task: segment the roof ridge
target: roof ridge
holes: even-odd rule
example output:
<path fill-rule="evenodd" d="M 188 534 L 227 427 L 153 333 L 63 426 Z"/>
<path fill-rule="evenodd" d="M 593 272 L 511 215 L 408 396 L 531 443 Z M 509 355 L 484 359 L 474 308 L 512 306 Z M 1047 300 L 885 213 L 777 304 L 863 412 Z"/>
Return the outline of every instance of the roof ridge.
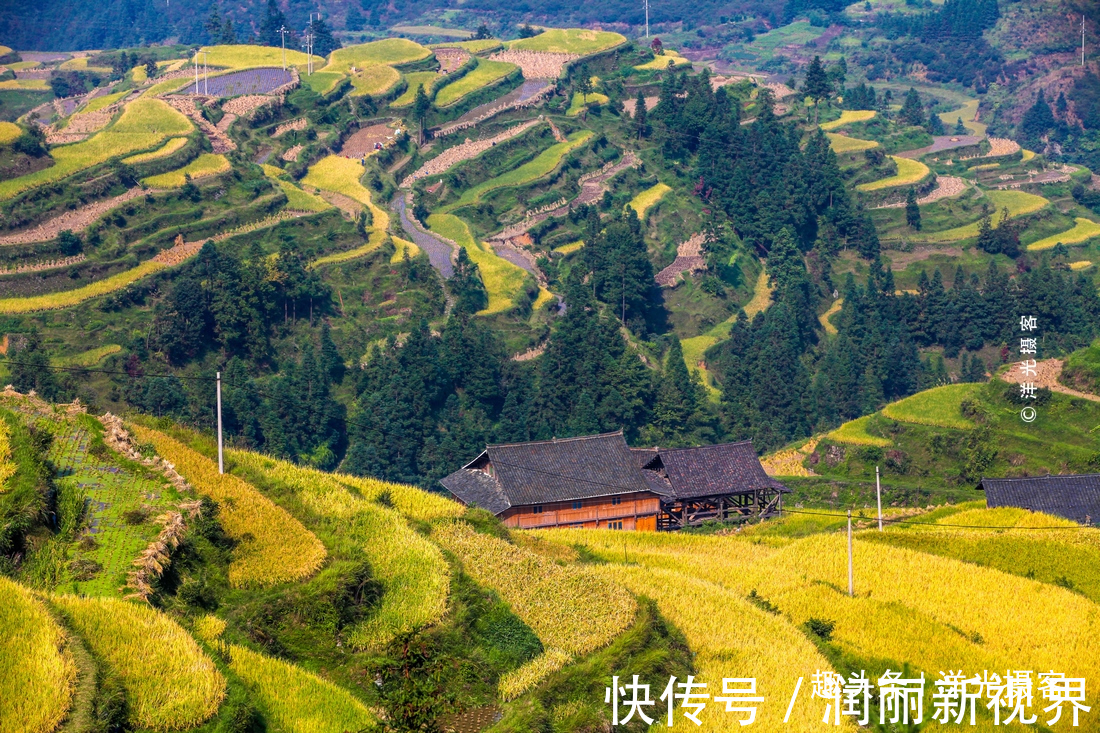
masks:
<path fill-rule="evenodd" d="M 709 449 L 747 444 L 752 446 L 752 439 L 730 442 L 725 443 L 713 444 L 676 448 L 662 449 L 658 447 L 653 449 L 661 453 L 668 453 L 684 451 L 689 451 Z"/>
<path fill-rule="evenodd" d="M 624 431 L 621 429 L 612 432 L 581 436 L 575 436 L 561 439 L 553 438 L 549 440 L 527 441 L 523 441 L 510 443 L 492 444 L 486 444 L 486 449 L 493 448 L 548 444 L 557 444 L 559 443 L 610 437 L 617 435 L 622 436 Z"/>
<path fill-rule="evenodd" d="M 1059 479 L 1072 478 L 1100 477 L 1100 473 L 1068 474 L 1048 474 L 1040 476 L 999 477 L 982 477 L 979 484 L 988 480 L 995 481 L 1025 481 L 1055 478 Z"/>

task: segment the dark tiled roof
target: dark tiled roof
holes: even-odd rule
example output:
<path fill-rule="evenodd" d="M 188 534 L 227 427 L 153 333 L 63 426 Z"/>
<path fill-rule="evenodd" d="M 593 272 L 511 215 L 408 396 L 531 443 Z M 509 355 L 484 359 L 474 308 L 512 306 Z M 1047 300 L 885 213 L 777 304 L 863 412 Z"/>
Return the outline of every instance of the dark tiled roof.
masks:
<path fill-rule="evenodd" d="M 769 489 L 788 492 L 789 490 L 766 474 L 749 440 L 741 442 L 660 451 L 660 461 L 677 498 L 692 498 L 725 494 L 748 490 Z"/>
<path fill-rule="evenodd" d="M 985 491 L 989 508 L 1005 506 L 1018 507 L 1059 516 L 1082 523 L 1089 517 L 1094 524 L 1100 521 L 1100 474 L 1085 474 L 1081 475 L 1059 475 L 1040 477 L 997 479 L 983 478 L 977 487 Z"/>
<path fill-rule="evenodd" d="M 657 448 L 630 448 L 630 451 L 637 467 L 643 468 L 655 458 L 659 455 Z"/>
<path fill-rule="evenodd" d="M 463 468 L 442 479 L 440 483 L 462 502 L 468 506 L 473 505 L 487 510 L 495 514 L 499 514 L 510 508 L 511 504 L 496 479 L 479 470 Z"/>
<path fill-rule="evenodd" d="M 556 440 L 487 446 L 488 458 L 503 491 L 512 505 L 527 505 L 605 496 L 649 490 L 620 431 L 615 433 Z"/>

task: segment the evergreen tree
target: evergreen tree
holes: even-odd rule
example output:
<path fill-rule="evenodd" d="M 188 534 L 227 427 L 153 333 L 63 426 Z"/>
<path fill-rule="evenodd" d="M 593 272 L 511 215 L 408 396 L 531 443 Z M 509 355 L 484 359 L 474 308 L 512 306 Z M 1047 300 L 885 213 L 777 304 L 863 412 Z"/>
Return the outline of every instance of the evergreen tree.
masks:
<path fill-rule="evenodd" d="M 458 248 L 454 273 L 447 283 L 448 288 L 455 301 L 453 312 L 457 315 L 471 315 L 486 308 L 488 304 L 488 294 L 481 279 L 478 266 L 470 260 L 464 248 Z"/>
<path fill-rule="evenodd" d="M 906 195 L 905 210 L 907 225 L 917 231 L 921 230 L 921 214 L 917 199 L 916 193 L 914 188 L 910 187 Z"/>
<path fill-rule="evenodd" d="M 942 136 L 946 134 L 946 132 L 942 121 L 939 116 L 933 112 L 929 112 L 928 121 L 926 128 L 931 135 L 936 136 Z"/>
<path fill-rule="evenodd" d="M 901 124 L 912 126 L 923 126 L 926 122 L 925 112 L 918 93 L 912 86 L 907 93 L 902 108 L 899 113 L 898 119 Z"/>
<path fill-rule="evenodd" d="M 280 47 L 283 42 L 280 31 L 286 24 L 286 18 L 275 0 L 268 0 L 264 17 L 261 23 L 259 31 L 259 42 L 263 45 Z"/>
<path fill-rule="evenodd" d="M 341 46 L 340 42 L 335 38 L 324 20 L 319 17 L 313 21 L 312 29 L 313 37 L 313 51 L 315 55 L 326 57 Z"/>
<path fill-rule="evenodd" d="M 1057 125 L 1053 113 L 1041 90 L 1035 102 L 1025 113 L 1017 129 L 1017 136 L 1021 142 L 1032 147 L 1040 147 L 1043 138 Z"/>
<path fill-rule="evenodd" d="M 417 121 L 419 126 L 419 143 L 422 145 L 424 141 L 424 129 L 427 116 L 431 109 L 431 101 L 426 93 L 422 84 L 418 85 L 413 106 L 413 115 Z"/>
<path fill-rule="evenodd" d="M 320 341 L 320 362 L 323 371 L 328 375 L 328 379 L 337 384 L 342 382 L 346 369 L 343 358 L 331 336 L 331 328 L 326 321 L 322 326 Z"/>
<path fill-rule="evenodd" d="M 960 115 L 957 119 L 953 132 L 954 135 L 959 136 L 967 135 L 969 131 L 968 130 L 963 123 Z"/>
<path fill-rule="evenodd" d="M 478 26 L 473 40 L 484 40 L 492 38 L 491 32 L 489 28 L 486 24 L 483 23 Z"/>
<path fill-rule="evenodd" d="M 640 90 L 637 96 L 635 105 L 634 122 L 635 132 L 638 139 L 644 138 L 648 133 L 648 121 L 647 119 L 648 113 L 643 93 Z"/>
<path fill-rule="evenodd" d="M 34 392 L 48 402 L 59 401 L 61 394 L 61 389 L 55 372 L 50 369 L 50 357 L 37 330 L 31 330 L 24 338 L 22 345 L 13 350 L 10 363 L 11 383 L 16 390 L 23 393 Z"/>
<path fill-rule="evenodd" d="M 803 89 L 804 93 L 815 101 L 815 124 L 817 124 L 818 114 L 818 107 L 822 101 L 828 99 L 832 92 L 832 83 L 822 65 L 819 57 L 815 55 L 807 68 Z"/>
<path fill-rule="evenodd" d="M 236 33 L 232 19 L 226 17 L 219 34 L 218 43 L 222 45 L 232 45 L 237 43 L 237 38 Z"/>
<path fill-rule="evenodd" d="M 590 231 L 582 251 L 584 264 L 591 270 L 591 281 L 595 297 L 610 306 L 623 323 L 637 332 L 643 329 L 647 321 L 656 316 L 659 308 L 656 304 L 654 273 L 639 222 L 632 210 L 628 214 L 618 213 L 606 222 L 602 231 Z M 598 224 L 598 216 L 592 208 L 592 215 Z"/>
<path fill-rule="evenodd" d="M 352 7 L 347 12 L 345 18 L 345 29 L 349 31 L 359 31 L 364 29 L 364 19 L 361 13 L 356 8 Z"/>

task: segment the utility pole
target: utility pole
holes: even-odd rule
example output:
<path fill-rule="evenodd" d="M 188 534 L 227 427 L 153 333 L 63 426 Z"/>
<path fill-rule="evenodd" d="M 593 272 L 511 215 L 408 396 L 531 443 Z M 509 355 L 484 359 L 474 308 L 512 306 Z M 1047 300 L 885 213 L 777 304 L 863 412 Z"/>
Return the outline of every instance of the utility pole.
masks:
<path fill-rule="evenodd" d="M 851 512 L 850 508 L 847 512 L 848 527 L 847 532 L 848 566 L 848 595 L 853 598 L 854 595 L 853 553 L 852 550 L 852 531 Z"/>
<path fill-rule="evenodd" d="M 286 64 L 285 41 L 285 37 L 288 32 L 284 25 L 277 31 L 281 34 L 282 50 L 282 62 L 284 73 L 286 70 Z"/>
<path fill-rule="evenodd" d="M 1081 28 L 1081 66 L 1085 66 L 1085 16 L 1083 13 L 1082 17 Z"/>
<path fill-rule="evenodd" d="M 224 474 L 223 445 L 222 401 L 221 398 L 221 377 L 220 371 L 216 373 L 217 378 L 216 383 L 217 418 L 218 456 L 218 460 L 219 474 Z"/>
<path fill-rule="evenodd" d="M 198 95 L 199 91 L 199 73 L 197 60 L 200 50 L 196 48 L 195 54 L 193 58 L 193 62 L 195 73 L 195 83 L 194 94 Z"/>
<path fill-rule="evenodd" d="M 881 495 L 881 490 L 879 468 L 880 467 L 876 466 L 876 488 L 878 512 L 878 528 L 881 533 L 883 530 L 882 508 Z"/>
<path fill-rule="evenodd" d="M 645 18 L 646 36 L 647 40 L 650 36 L 649 25 L 649 0 L 644 0 L 645 10 Z"/>

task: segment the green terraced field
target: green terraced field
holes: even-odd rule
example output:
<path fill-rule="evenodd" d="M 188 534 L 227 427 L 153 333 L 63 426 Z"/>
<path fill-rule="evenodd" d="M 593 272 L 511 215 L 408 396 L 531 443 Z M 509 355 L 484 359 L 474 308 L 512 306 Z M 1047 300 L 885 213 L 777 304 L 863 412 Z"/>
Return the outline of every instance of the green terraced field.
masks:
<path fill-rule="evenodd" d="M 915 160 L 890 156 L 897 166 L 897 174 L 880 180 L 862 184 L 856 187 L 861 191 L 874 191 L 889 188 L 916 184 L 925 179 L 930 173 L 930 169 L 924 164 Z"/>
<path fill-rule="evenodd" d="M 583 56 L 598 53 L 620 45 L 626 42 L 626 38 L 619 33 L 581 29 L 548 29 L 534 37 L 508 42 L 509 47 L 515 49 L 557 53 L 574 54 Z"/>
<path fill-rule="evenodd" d="M 345 77 L 345 74 L 337 72 L 315 72 L 311 75 L 300 75 L 301 83 L 316 93 L 323 95 L 334 89 L 339 82 Z"/>
<path fill-rule="evenodd" d="M 657 183 L 657 184 L 635 196 L 628 205 L 635 211 L 639 219 L 645 220 L 646 212 L 660 201 L 672 188 L 664 183 Z"/>
<path fill-rule="evenodd" d="M 609 98 L 603 94 L 591 92 L 584 96 L 578 92 L 574 94 L 569 107 L 566 112 L 567 116 L 577 116 L 589 105 L 595 104 L 602 105 L 609 103 Z"/>
<path fill-rule="evenodd" d="M 206 153 L 179 169 L 143 179 L 143 183 L 153 188 L 166 189 L 180 188 L 184 186 L 189 176 L 191 180 L 197 180 L 219 174 L 228 171 L 231 167 L 227 158 L 223 155 Z"/>
<path fill-rule="evenodd" d="M 843 110 L 839 119 L 820 124 L 819 127 L 823 130 L 833 130 L 855 122 L 864 122 L 874 118 L 877 113 L 872 110 Z"/>
<path fill-rule="evenodd" d="M 394 87 L 400 80 L 401 74 L 391 67 L 383 65 L 373 65 L 355 74 L 351 78 L 353 89 L 348 96 L 363 96 L 367 95 L 374 96 L 384 94 Z"/>
<path fill-rule="evenodd" d="M 242 45 L 216 45 L 203 47 L 196 58 L 200 64 L 204 61 L 208 66 L 235 69 L 263 67 L 283 67 L 283 50 L 279 47 L 274 47 L 240 44 Z M 307 67 L 309 59 L 306 53 L 288 48 L 285 52 L 286 64 L 303 70 Z M 314 55 L 313 60 L 315 69 L 326 62 L 324 58 Z"/>
<path fill-rule="evenodd" d="M 341 48 L 332 52 L 328 64 L 321 71 L 348 73 L 352 66 L 361 69 L 371 65 L 398 65 L 422 60 L 431 55 L 431 50 L 410 40 L 398 38 L 389 38 L 383 40 Z"/>
<path fill-rule="evenodd" d="M 882 409 L 882 414 L 892 419 L 905 422 L 959 429 L 969 429 L 974 427 L 974 422 L 962 415 L 960 406 L 963 401 L 977 395 L 984 386 L 976 383 L 960 383 L 947 385 L 923 391 L 888 405 Z"/>
<path fill-rule="evenodd" d="M 878 147 L 879 143 L 876 141 L 859 139 L 833 133 L 826 133 L 826 137 L 829 139 L 831 148 L 838 154 L 857 152 Z"/>
<path fill-rule="evenodd" d="M 435 97 L 436 106 L 445 107 L 455 104 L 467 95 L 501 80 L 517 68 L 514 64 L 483 59 L 478 59 L 476 67 L 457 80 L 440 88 Z"/>
<path fill-rule="evenodd" d="M 1100 224 L 1086 218 L 1078 217 L 1073 228 L 1055 235 L 1050 236 L 1027 245 L 1028 251 L 1039 251 L 1053 248 L 1060 243 L 1066 245 L 1079 244 L 1100 235 Z"/>
<path fill-rule="evenodd" d="M 391 107 L 402 107 L 410 105 L 415 101 L 416 92 L 418 87 L 423 85 L 426 93 L 430 95 L 434 82 L 442 76 L 436 72 L 413 72 L 404 75 L 408 85 L 406 90 L 391 103 Z"/>
<path fill-rule="evenodd" d="M 472 262 L 477 265 L 489 297 L 488 306 L 478 315 L 487 315 L 507 311 L 514 306 L 517 298 L 522 291 L 524 282 L 528 275 L 523 269 L 503 259 L 490 250 L 488 245 L 476 241 L 465 222 L 452 214 L 438 213 L 430 216 L 427 223 L 431 230 L 463 247 Z"/>
<path fill-rule="evenodd" d="M 995 190 L 984 192 L 994 210 L 991 219 L 993 226 L 998 225 L 1003 217 L 1003 211 L 1007 207 L 1009 218 L 1035 213 L 1051 203 L 1044 197 L 1016 190 L 1007 190 L 1001 191 Z M 979 221 L 943 231 L 925 234 L 922 238 L 934 242 L 951 242 L 977 236 L 979 232 Z"/>

